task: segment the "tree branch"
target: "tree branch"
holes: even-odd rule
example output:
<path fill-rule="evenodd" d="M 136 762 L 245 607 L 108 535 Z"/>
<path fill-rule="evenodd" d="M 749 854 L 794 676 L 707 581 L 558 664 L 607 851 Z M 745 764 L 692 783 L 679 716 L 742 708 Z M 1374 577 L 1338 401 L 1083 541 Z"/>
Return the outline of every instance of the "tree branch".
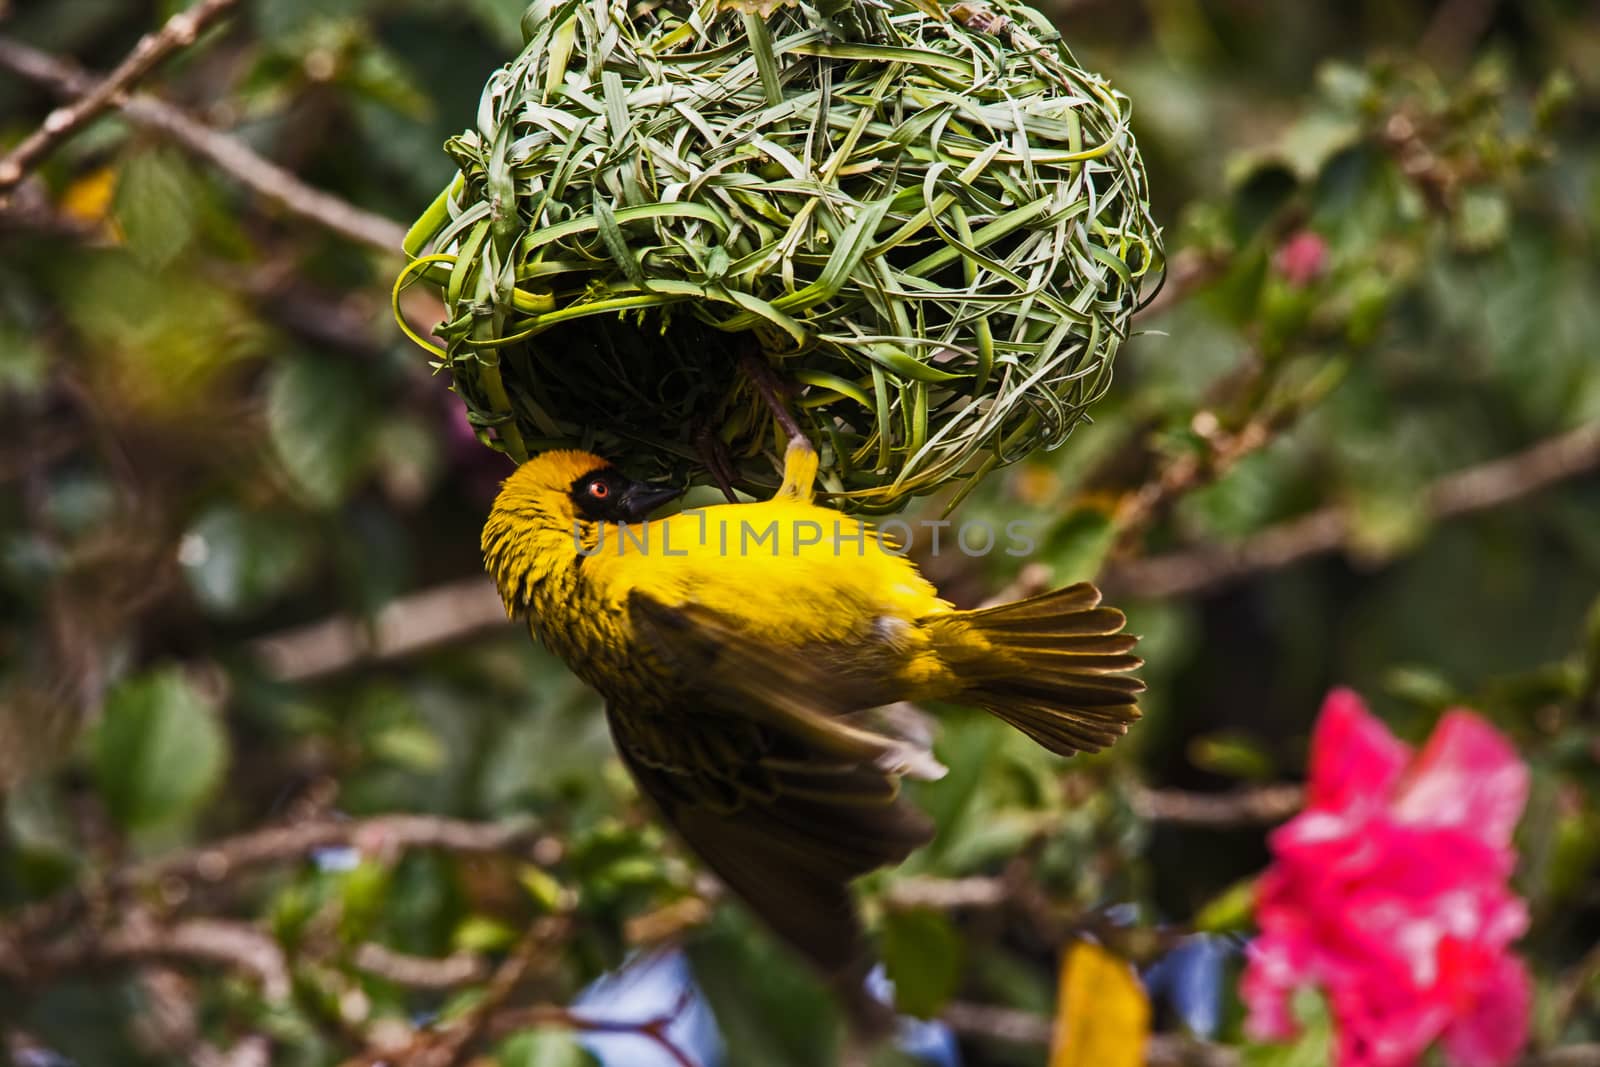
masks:
<path fill-rule="evenodd" d="M 533 924 L 496 970 L 480 998 L 467 1011 L 448 1022 L 413 1034 L 399 1047 L 370 1048 L 345 1062 L 345 1067 L 379 1067 L 386 1064 L 405 1064 L 409 1067 L 454 1067 L 466 1061 L 475 1043 L 491 1029 L 494 1018 L 517 988 L 542 960 L 545 953 L 566 940 L 573 930 L 573 919 L 563 914 L 546 917 Z"/>
<path fill-rule="evenodd" d="M 1124 497 L 1115 513 L 1119 542 L 1128 544 L 1188 493 L 1219 480 L 1244 458 L 1266 447 L 1300 415 L 1301 409 L 1297 406 L 1251 417 L 1236 431 L 1225 430 L 1213 410 L 1201 410 L 1191 419 L 1191 428 L 1204 446 L 1201 450 L 1187 453 L 1164 462 L 1154 476 Z"/>
<path fill-rule="evenodd" d="M 50 113 L 39 128 L 29 135 L 0 161 L 0 196 L 9 192 L 56 147 L 121 98 L 133 85 L 178 51 L 193 44 L 201 32 L 236 6 L 238 0 L 201 0 L 195 6 L 173 15 L 158 31 L 145 35 L 108 77 L 73 94 L 77 98 Z"/>
<path fill-rule="evenodd" d="M 253 1035 L 243 1039 L 227 1050 L 202 1049 L 195 1059 L 195 1067 L 271 1067 L 272 1057 L 272 1045 L 270 1040 L 262 1035 Z"/>
<path fill-rule="evenodd" d="M 1299 811 L 1304 801 L 1304 789 L 1298 785 L 1281 784 L 1214 793 L 1206 793 L 1137 787 L 1131 795 L 1131 804 L 1136 814 L 1145 819 L 1178 825 L 1219 829 L 1241 828 L 1281 822 Z"/>
<path fill-rule="evenodd" d="M 358 207 L 338 197 L 309 186 L 287 170 L 262 157 L 239 140 L 211 128 L 175 106 L 148 96 L 140 95 L 114 100 L 132 123 L 160 133 L 216 166 L 254 194 L 292 214 L 354 241 L 386 254 L 398 254 L 406 229 L 394 221 Z M 58 95 L 83 99 L 109 84 L 70 62 L 12 40 L 0 39 L 0 67 L 45 86 Z"/>
<path fill-rule="evenodd" d="M 668 1031 L 672 1023 L 684 1013 L 692 999 L 693 991 L 687 988 L 671 1009 L 657 1016 L 637 1021 L 601 1019 L 557 1005 L 539 1005 L 505 1012 L 493 1019 L 490 1030 L 497 1035 L 505 1035 L 534 1026 L 558 1026 L 583 1032 L 622 1034 L 636 1034 L 652 1041 L 679 1067 L 697 1067 L 694 1060 L 673 1039 Z"/>
<path fill-rule="evenodd" d="M 474 952 L 456 952 L 449 956 L 437 958 L 416 956 L 399 952 L 377 943 L 368 942 L 358 946 L 351 961 L 357 969 L 402 986 L 421 989 L 446 989 L 482 981 L 490 974 L 486 962 Z"/>
<path fill-rule="evenodd" d="M 1257 827 L 1285 821 L 1303 807 L 1304 791 L 1300 785 L 1286 783 L 1237 789 L 1227 792 L 1203 793 L 1134 785 L 1129 796 L 1131 809 L 1144 820 L 1188 827 L 1223 830 Z M 1010 904 L 1032 885 L 1025 870 L 1006 874 L 957 878 L 921 876 L 893 881 L 884 888 L 883 901 L 889 908 L 903 910 L 926 908 L 943 911 L 996 909 Z"/>
<path fill-rule="evenodd" d="M 139 887 L 177 880 L 217 884 L 245 870 L 269 864 L 296 861 L 322 849 L 349 847 L 369 855 L 390 855 L 406 849 L 435 848 L 467 854 L 518 853 L 545 867 L 559 861 L 563 847 L 557 839 L 543 834 L 533 822 L 479 823 L 435 816 L 400 814 L 357 820 L 321 819 L 255 831 L 115 871 L 95 881 L 87 882 L 28 907 L 7 924 L 0 924 L 0 946 L 19 944 L 79 915 L 90 903 L 126 893 Z"/>
<path fill-rule="evenodd" d="M 1349 511 L 1333 506 L 1271 527 L 1232 545 L 1204 547 L 1113 565 L 1099 580 L 1109 594 L 1155 599 L 1207 592 L 1264 571 L 1274 570 L 1313 556 L 1348 548 L 1354 525 Z M 1447 475 L 1424 490 L 1425 508 L 1431 520 L 1438 521 L 1491 509 L 1600 468 L 1600 425 L 1589 425 L 1553 437 L 1522 452 Z"/>
<path fill-rule="evenodd" d="M 1439 66 L 1458 65 L 1493 22 L 1499 0 L 1445 0 L 1437 8 L 1418 46 L 1418 52 Z"/>
<path fill-rule="evenodd" d="M 972 876 L 961 878 L 917 877 L 893 882 L 884 892 L 885 902 L 892 908 L 903 910 L 926 908 L 945 912 L 968 909 L 982 910 L 997 907 L 1013 898 L 1016 887 L 1003 877 Z"/>
<path fill-rule="evenodd" d="M 506 626 L 506 611 L 492 584 L 482 576 L 435 587 L 394 600 L 379 611 L 370 626 L 351 616 L 338 616 L 252 641 L 250 650 L 276 679 L 291 682 L 306 682 L 341 672 L 362 663 L 397 659 L 486 630 Z"/>
<path fill-rule="evenodd" d="M 69 938 L 52 944 L 24 949 L 13 943 L 0 961 L 0 972 L 29 988 L 59 975 L 103 967 L 166 961 L 187 960 L 218 964 L 251 975 L 258 982 L 267 1001 L 280 1002 L 288 998 L 291 985 L 287 963 L 277 941 L 249 923 L 213 919 L 193 919 L 162 926 L 145 913 L 135 912 L 133 916 L 108 929 L 86 928 Z"/>

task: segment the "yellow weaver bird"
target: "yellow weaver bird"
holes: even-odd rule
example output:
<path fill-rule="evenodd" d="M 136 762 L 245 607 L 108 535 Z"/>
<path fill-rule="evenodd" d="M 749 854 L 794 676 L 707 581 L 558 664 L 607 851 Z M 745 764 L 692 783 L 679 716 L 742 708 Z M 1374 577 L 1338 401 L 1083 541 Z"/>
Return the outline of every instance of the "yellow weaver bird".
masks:
<path fill-rule="evenodd" d="M 532 632 L 603 696 L 613 739 L 629 771 L 685 843 L 780 936 L 836 982 L 851 1003 L 869 960 L 848 885 L 855 877 L 902 860 L 933 835 L 923 814 L 897 798 L 900 777 L 937 777 L 943 770 L 922 747 L 887 730 L 875 710 L 904 701 L 947 700 L 983 707 L 1058 754 L 1098 750 L 1113 743 L 1138 716 L 1135 637 L 1122 633 L 1125 619 L 1086 582 L 998 607 L 961 612 L 940 597 L 911 561 L 880 545 L 871 528 L 811 501 L 817 456 L 802 438 L 788 447 L 783 484 L 771 501 L 719 505 L 646 521 L 681 491 L 634 481 L 600 457 L 582 451 L 552 451 L 531 458 L 504 482 L 481 538 L 487 566 L 511 615 L 526 617 Z"/>

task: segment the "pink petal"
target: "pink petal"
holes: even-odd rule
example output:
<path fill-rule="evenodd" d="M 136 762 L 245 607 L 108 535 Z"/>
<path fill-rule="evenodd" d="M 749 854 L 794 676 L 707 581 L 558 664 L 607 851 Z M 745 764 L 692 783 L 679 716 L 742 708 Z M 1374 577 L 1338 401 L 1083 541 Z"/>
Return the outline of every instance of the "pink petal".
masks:
<path fill-rule="evenodd" d="M 1458 828 L 1497 848 L 1507 848 L 1526 801 L 1529 785 L 1528 771 L 1509 742 L 1489 724 L 1471 711 L 1456 710 L 1445 713 L 1397 794 L 1392 811 L 1397 819 L 1417 826 Z"/>
<path fill-rule="evenodd" d="M 1291 995 L 1306 979 L 1305 946 L 1295 944 L 1295 939 L 1264 934 L 1246 946 L 1247 964 L 1240 981 L 1240 995 L 1248 1010 L 1244 1029 L 1253 1040 L 1269 1042 L 1291 1040 L 1299 1030 L 1291 1010 Z"/>
<path fill-rule="evenodd" d="M 1411 1067 L 1436 1038 L 1449 1017 L 1448 1010 L 1426 999 L 1408 995 L 1405 990 L 1389 989 L 1371 982 L 1349 984 L 1333 993 L 1331 1004 L 1336 1022 L 1336 1064 L 1340 1067 Z"/>
<path fill-rule="evenodd" d="M 1360 696 L 1348 688 L 1335 688 L 1326 697 L 1312 737 L 1308 807 L 1340 811 L 1353 807 L 1380 805 L 1387 801 L 1390 789 L 1400 777 L 1410 757 L 1410 748 L 1393 737 L 1381 721 L 1370 714 Z"/>
<path fill-rule="evenodd" d="M 1467 1007 L 1445 1033 L 1444 1044 L 1448 1060 L 1457 1067 L 1503 1067 L 1517 1059 L 1526 1043 L 1531 999 L 1531 983 L 1525 966 L 1517 957 L 1505 956 L 1479 992 L 1475 1002 Z"/>
<path fill-rule="evenodd" d="M 1274 862 L 1259 883 L 1255 914 L 1262 934 L 1252 945 L 1241 992 L 1250 1010 L 1248 1029 L 1254 1037 L 1283 1039 L 1295 1031 L 1289 997 L 1306 985 L 1324 990 L 1337 1028 L 1339 1067 L 1409 1067 L 1441 1036 L 1455 1067 L 1507 1067 L 1527 1040 L 1528 974 L 1505 950 L 1528 926 L 1527 906 L 1505 885 L 1517 858 L 1509 842 L 1526 800 L 1529 774 L 1508 742 L 1475 714 L 1456 710 L 1444 716 L 1425 749 L 1410 769 L 1411 753 L 1365 707 L 1354 691 L 1339 689 L 1329 693 L 1314 733 L 1307 809 L 1269 836 Z"/>
<path fill-rule="evenodd" d="M 1294 286 L 1303 287 L 1322 274 L 1327 265 L 1328 249 L 1326 241 L 1315 232 L 1303 230 L 1293 235 L 1279 247 L 1274 257 L 1274 264 L 1279 272 Z"/>

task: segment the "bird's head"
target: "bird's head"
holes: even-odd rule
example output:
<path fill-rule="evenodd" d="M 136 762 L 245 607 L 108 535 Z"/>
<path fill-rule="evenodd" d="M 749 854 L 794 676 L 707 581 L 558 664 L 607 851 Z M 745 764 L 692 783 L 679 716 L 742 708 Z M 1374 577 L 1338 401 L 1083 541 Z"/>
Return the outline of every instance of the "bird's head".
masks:
<path fill-rule="evenodd" d="M 557 450 L 533 456 L 506 479 L 492 507 L 482 538 L 485 562 L 509 608 L 526 603 L 530 582 L 556 569 L 576 565 L 583 549 L 592 549 L 598 540 L 601 523 L 631 523 L 643 521 L 652 511 L 684 492 L 681 488 L 634 481 L 600 456 L 577 450 Z"/>

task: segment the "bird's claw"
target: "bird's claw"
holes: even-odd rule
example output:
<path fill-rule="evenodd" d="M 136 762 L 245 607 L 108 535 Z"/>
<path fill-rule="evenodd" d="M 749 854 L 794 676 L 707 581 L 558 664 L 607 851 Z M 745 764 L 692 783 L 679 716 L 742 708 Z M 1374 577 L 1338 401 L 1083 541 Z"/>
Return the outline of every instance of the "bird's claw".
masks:
<path fill-rule="evenodd" d="M 774 497 L 787 497 L 809 502 L 813 499 L 815 477 L 819 466 L 819 456 L 807 437 L 790 437 L 784 459 L 783 480 Z"/>

